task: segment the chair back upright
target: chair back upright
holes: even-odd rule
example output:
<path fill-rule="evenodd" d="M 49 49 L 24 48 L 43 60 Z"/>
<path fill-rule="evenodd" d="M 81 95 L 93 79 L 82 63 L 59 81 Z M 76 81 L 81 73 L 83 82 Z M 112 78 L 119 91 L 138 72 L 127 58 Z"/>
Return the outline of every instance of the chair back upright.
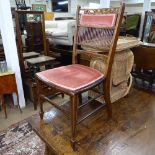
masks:
<path fill-rule="evenodd" d="M 112 67 L 113 62 L 117 43 L 120 28 L 122 20 L 125 7 L 124 2 L 123 4 L 122 2 L 121 7 L 116 8 L 112 8 L 92 9 L 82 9 L 79 5 L 77 9 L 76 19 L 77 23 L 76 24 L 76 29 L 74 37 L 73 55 L 72 60 L 73 64 L 78 62 L 77 61 L 77 57 L 80 46 L 80 52 L 84 52 L 88 50 L 91 51 L 92 57 L 98 50 L 98 52 L 103 54 L 101 56 L 102 58 L 104 53 L 107 57 L 107 67 L 105 75 L 106 79 L 106 89 L 110 89 L 110 79 Z"/>

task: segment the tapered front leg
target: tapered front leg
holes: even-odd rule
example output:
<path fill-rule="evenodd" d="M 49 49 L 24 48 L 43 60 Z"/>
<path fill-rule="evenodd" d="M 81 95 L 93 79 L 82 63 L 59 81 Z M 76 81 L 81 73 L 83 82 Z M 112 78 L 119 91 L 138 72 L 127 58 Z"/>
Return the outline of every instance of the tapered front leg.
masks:
<path fill-rule="evenodd" d="M 111 120 L 112 116 L 113 118 L 112 113 L 112 105 L 111 101 L 107 99 L 106 101 L 107 107 L 108 116 Z"/>
<path fill-rule="evenodd" d="M 40 109 L 40 113 L 39 111 L 40 119 L 43 119 L 44 114 L 43 107 L 43 99 L 41 95 L 42 93 L 42 88 L 41 81 L 37 78 L 36 77 L 37 89 L 38 102 Z"/>
<path fill-rule="evenodd" d="M 77 151 L 76 141 L 77 131 L 77 127 L 76 129 L 77 125 L 77 111 L 78 97 L 77 95 L 70 97 L 71 101 L 71 133 L 72 131 L 71 140 L 71 145 L 74 151 Z"/>
<path fill-rule="evenodd" d="M 39 111 L 40 117 L 40 119 L 43 119 L 44 114 L 43 107 L 43 103 L 42 98 L 43 97 L 39 96 L 39 100 L 38 100 L 40 108 L 40 113 Z"/>

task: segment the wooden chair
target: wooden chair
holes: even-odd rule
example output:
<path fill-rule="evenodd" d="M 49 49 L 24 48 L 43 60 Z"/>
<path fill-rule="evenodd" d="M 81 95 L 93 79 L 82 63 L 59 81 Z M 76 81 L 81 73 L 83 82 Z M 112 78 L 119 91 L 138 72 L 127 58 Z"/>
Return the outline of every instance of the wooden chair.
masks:
<path fill-rule="evenodd" d="M 77 149 L 76 144 L 77 143 L 76 138 L 77 135 L 76 130 L 77 125 L 94 113 L 103 108 L 104 104 L 102 104 L 87 115 L 82 118 L 78 121 L 78 110 L 86 106 L 87 104 L 104 95 L 108 111 L 109 117 L 112 117 L 112 105 L 110 99 L 110 81 L 112 66 L 114 58 L 117 41 L 118 39 L 119 29 L 123 15 L 124 9 L 124 3 L 120 8 L 98 9 L 81 9 L 79 6 L 77 9 L 77 15 L 76 20 L 77 18 L 76 33 L 74 38 L 73 57 L 73 64 L 71 65 L 59 67 L 54 69 L 50 69 L 36 74 L 36 77 L 38 90 L 40 109 L 40 118 L 43 119 L 44 112 L 43 109 L 43 99 L 50 102 L 54 106 L 58 109 L 62 111 L 71 121 L 71 145 L 74 151 L 78 150 Z M 109 51 L 107 55 L 108 59 L 107 64 L 108 62 L 106 74 L 104 75 L 100 72 L 92 68 L 85 66 L 77 64 L 77 57 L 79 52 L 87 51 L 81 49 L 86 48 L 84 47 L 91 49 L 90 53 L 97 55 L 93 51 L 101 49 L 101 51 Z M 69 114 L 63 109 L 58 106 L 57 104 L 52 102 L 49 98 L 42 94 L 41 87 L 42 87 L 42 83 L 46 84 L 54 89 L 55 89 L 70 96 L 70 102 L 71 100 L 70 109 L 71 113 Z M 84 103 L 80 103 L 81 99 L 81 94 L 100 85 L 103 84 L 103 91 L 98 93 L 96 97 L 92 98 Z M 103 53 L 99 55 L 103 57 Z"/>

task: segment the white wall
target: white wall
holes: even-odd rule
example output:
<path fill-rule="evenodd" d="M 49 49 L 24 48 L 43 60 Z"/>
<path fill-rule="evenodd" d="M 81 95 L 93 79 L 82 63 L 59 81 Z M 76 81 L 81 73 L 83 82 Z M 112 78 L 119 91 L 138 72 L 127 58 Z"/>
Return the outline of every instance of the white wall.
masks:
<path fill-rule="evenodd" d="M 83 7 L 88 7 L 89 5 L 89 3 L 98 3 L 99 5 L 100 1 L 101 0 L 69 0 L 69 12 L 67 13 L 56 13 L 55 15 L 56 17 L 65 16 L 70 16 L 75 15 L 77 6 L 77 4 L 82 6 Z M 141 13 L 142 11 L 143 4 L 143 0 L 124 0 L 126 4 L 126 7 L 125 12 L 132 13 Z M 39 3 L 46 4 L 47 6 L 47 11 L 51 11 L 52 10 L 51 3 L 52 0 L 48 0 L 48 3 L 47 1 L 46 3 L 47 0 L 41 0 L 41 2 L 36 2 L 36 0 L 25 0 L 27 5 L 27 6 L 31 6 L 33 4 L 41 4 Z M 111 2 L 110 6 L 112 7 L 116 7 L 120 5 L 120 0 L 111 0 Z M 11 6 L 12 7 L 16 7 L 15 0 L 10 0 Z M 151 8 L 154 9 L 155 9 L 155 0 L 152 0 Z"/>
<path fill-rule="evenodd" d="M 25 107 L 25 101 L 22 84 L 21 74 L 20 70 L 18 57 L 16 44 L 14 31 L 12 19 L 10 6 L 10 2 L 9 0 L 5 0 L 5 4 L 4 1 L 0 0 L 0 29 L 2 37 L 4 49 L 6 59 L 7 63 L 8 69 L 10 69 L 15 72 L 17 86 L 19 97 L 19 103 L 21 107 Z"/>

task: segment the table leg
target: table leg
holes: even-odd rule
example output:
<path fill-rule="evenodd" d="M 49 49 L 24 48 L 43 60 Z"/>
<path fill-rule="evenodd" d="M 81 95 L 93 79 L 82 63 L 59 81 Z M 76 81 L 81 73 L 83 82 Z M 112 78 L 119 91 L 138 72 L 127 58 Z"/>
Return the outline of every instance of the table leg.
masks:
<path fill-rule="evenodd" d="M 19 98 L 18 91 L 16 91 L 17 101 L 18 107 L 21 113 L 22 113 L 22 111 L 19 104 Z"/>
<path fill-rule="evenodd" d="M 4 95 L 2 95 L 0 96 L 2 104 L 2 108 L 4 109 L 5 114 L 5 118 L 7 118 L 7 116 L 6 105 L 4 99 Z"/>

